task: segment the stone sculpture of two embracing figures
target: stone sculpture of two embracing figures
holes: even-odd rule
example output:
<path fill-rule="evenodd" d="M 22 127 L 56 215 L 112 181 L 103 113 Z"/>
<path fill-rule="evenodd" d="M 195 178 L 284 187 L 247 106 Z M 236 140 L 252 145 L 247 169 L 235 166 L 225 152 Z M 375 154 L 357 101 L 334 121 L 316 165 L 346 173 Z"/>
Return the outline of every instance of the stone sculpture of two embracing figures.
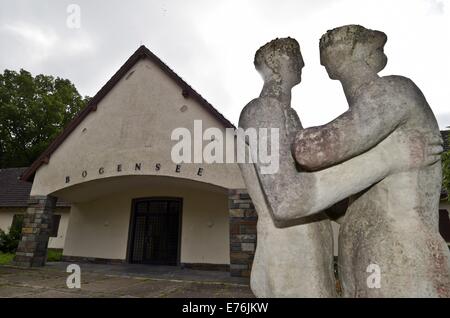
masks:
<path fill-rule="evenodd" d="M 245 106 L 240 117 L 239 128 L 278 128 L 279 140 L 265 139 L 269 150 L 271 142 L 276 142 L 279 153 L 279 170 L 275 173 L 263 173 L 264 164 L 255 159 L 253 164 L 240 164 L 246 185 L 258 213 L 258 242 L 251 275 L 251 288 L 257 297 L 338 297 L 333 266 L 333 237 L 330 219 L 340 223 L 338 266 L 338 275 L 343 297 L 450 297 L 450 252 L 438 229 L 438 209 L 441 184 L 441 165 L 442 141 L 437 122 L 422 92 L 410 79 L 400 76 L 379 77 L 378 73 L 386 66 L 387 58 L 383 50 L 387 37 L 384 33 L 349 24 L 329 31 L 320 39 L 320 60 L 331 78 L 341 82 L 349 107 L 347 111 L 329 123 L 318 127 L 303 128 L 297 114 L 291 106 L 291 89 L 300 83 L 304 64 L 298 42 L 292 38 L 276 39 L 260 48 L 256 53 L 254 64 L 263 77 L 264 83 L 260 96 Z M 374 286 L 369 283 L 370 267 L 377 270 L 381 280 Z"/>

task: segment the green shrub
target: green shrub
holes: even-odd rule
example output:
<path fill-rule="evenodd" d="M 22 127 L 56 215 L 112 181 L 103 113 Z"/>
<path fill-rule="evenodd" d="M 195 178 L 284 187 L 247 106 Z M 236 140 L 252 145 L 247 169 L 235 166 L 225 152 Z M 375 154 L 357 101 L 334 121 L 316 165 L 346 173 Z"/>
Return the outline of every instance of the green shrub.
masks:
<path fill-rule="evenodd" d="M 9 233 L 5 233 L 4 231 L 0 229 L 0 252 L 7 253 L 15 253 L 16 250 L 21 239 L 21 235 L 23 220 L 23 215 L 17 215 L 14 219 L 13 223 L 9 231 Z"/>

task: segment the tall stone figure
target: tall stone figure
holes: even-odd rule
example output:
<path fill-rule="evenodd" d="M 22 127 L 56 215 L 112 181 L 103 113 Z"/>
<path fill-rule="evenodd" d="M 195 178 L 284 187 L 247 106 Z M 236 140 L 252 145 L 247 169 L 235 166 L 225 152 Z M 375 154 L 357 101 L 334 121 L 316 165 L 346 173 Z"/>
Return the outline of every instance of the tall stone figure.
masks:
<path fill-rule="evenodd" d="M 333 241 L 331 223 L 324 215 L 318 215 L 315 219 L 299 222 L 293 219 L 286 222 L 278 222 L 280 226 L 290 225 L 286 228 L 276 228 L 271 217 L 270 208 L 266 203 L 265 194 L 259 182 L 259 176 L 269 183 L 270 175 L 262 175 L 260 166 L 241 164 L 241 168 L 247 188 L 258 213 L 257 236 L 258 240 L 251 275 L 251 289 L 257 297 L 336 297 L 335 280 L 333 270 Z M 301 71 L 304 65 L 298 43 L 293 39 L 278 39 L 267 44 L 258 50 L 255 57 L 255 66 L 263 76 L 265 83 L 260 96 L 245 107 L 240 117 L 239 126 L 245 129 L 252 128 L 275 128 L 279 131 L 279 172 L 275 174 L 278 182 L 287 185 L 299 175 L 291 151 L 291 145 L 298 130 L 302 128 L 300 121 L 296 113 L 290 106 L 291 89 L 301 81 Z M 294 246 L 291 242 L 300 242 Z M 267 142 L 278 142 L 270 140 Z"/>
<path fill-rule="evenodd" d="M 259 98 L 252 101 L 243 109 L 239 123 L 240 128 L 275 128 L 279 130 L 279 140 L 265 139 L 268 149 L 273 141 L 278 143 L 280 163 L 278 172 L 273 174 L 263 174 L 261 170 L 263 164 L 256 159 L 254 164 L 240 164 L 247 188 L 258 213 L 258 243 L 252 270 L 251 287 L 257 297 L 332 297 L 336 296 L 332 266 L 332 241 L 331 228 L 325 213 L 334 204 L 373 185 L 394 173 L 401 173 L 415 168 L 433 166 L 439 159 L 439 154 L 442 150 L 440 137 L 433 133 L 412 129 L 407 133 L 396 130 L 391 132 L 370 149 L 346 161 L 315 172 L 307 172 L 299 169 L 291 153 L 291 149 L 297 133 L 297 141 L 300 145 L 303 137 L 298 134 L 303 130 L 297 115 L 290 106 L 291 98 L 291 89 L 300 82 L 302 69 L 304 65 L 298 44 L 294 39 L 276 39 L 259 49 L 255 57 L 255 66 L 264 78 L 264 86 Z"/>
<path fill-rule="evenodd" d="M 400 173 L 390 173 L 382 180 L 352 198 L 340 229 L 339 240 L 339 271 L 343 286 L 344 296 L 353 297 L 450 297 L 450 251 L 439 233 L 438 224 L 439 197 L 441 186 L 441 161 L 428 166 L 411 167 Z M 387 37 L 384 33 L 367 29 L 357 25 L 348 25 L 329 31 L 320 39 L 321 62 L 325 67 L 331 79 L 336 79 L 341 82 L 349 105 L 349 110 L 328 124 L 303 130 L 297 134 L 294 144 L 295 159 L 306 170 L 317 170 L 346 161 L 374 147 L 394 132 L 409 134 L 411 130 L 419 131 L 424 138 L 440 135 L 438 124 L 422 92 L 410 79 L 400 76 L 379 77 L 377 73 L 385 67 L 387 58 L 383 50 Z M 367 270 L 370 266 L 379 270 L 380 286 L 370 288 L 367 282 Z M 423 151 L 420 147 L 411 147 L 411 160 L 416 161 Z M 392 147 L 392 155 L 398 148 Z"/>

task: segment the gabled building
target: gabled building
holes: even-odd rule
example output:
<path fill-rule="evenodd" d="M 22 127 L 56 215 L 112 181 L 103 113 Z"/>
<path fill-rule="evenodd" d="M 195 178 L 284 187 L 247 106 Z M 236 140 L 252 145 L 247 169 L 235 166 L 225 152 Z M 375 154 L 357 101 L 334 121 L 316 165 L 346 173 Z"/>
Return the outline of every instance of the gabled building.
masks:
<path fill-rule="evenodd" d="M 171 157 L 171 149 L 177 142 L 171 140 L 172 132 L 178 128 L 185 128 L 194 134 L 194 120 L 200 120 L 204 130 L 213 127 L 223 130 L 235 127 L 198 93 L 143 45 L 129 59 L 30 168 L 23 172 L 22 180 L 33 182 L 28 203 L 28 211 L 23 230 L 23 239 L 16 254 L 16 263 L 24 265 L 39 266 L 45 262 L 45 230 L 51 227 L 51 214 L 55 207 L 55 198 L 71 203 L 70 219 L 65 237 L 63 258 L 72 261 L 95 261 L 115 263 L 139 263 L 173 265 L 201 268 L 229 269 L 233 257 L 232 244 L 240 243 L 230 240 L 230 232 L 240 234 L 240 225 L 236 230 L 230 215 L 229 200 L 245 186 L 237 164 L 174 163 Z M 252 229 L 253 240 L 246 247 L 253 254 L 256 230 Z M 253 229 L 257 217 L 253 211 L 251 216 Z M 246 206 L 244 199 L 234 205 L 240 207 Z M 245 266 L 239 264 L 238 268 L 243 270 Z"/>

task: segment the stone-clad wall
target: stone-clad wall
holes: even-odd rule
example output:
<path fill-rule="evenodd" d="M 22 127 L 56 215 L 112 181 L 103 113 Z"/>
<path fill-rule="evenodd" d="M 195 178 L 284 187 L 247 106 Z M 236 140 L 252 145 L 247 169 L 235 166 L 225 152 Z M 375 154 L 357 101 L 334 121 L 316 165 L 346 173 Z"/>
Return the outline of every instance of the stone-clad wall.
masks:
<path fill-rule="evenodd" d="M 15 258 L 15 264 L 21 266 L 33 267 L 36 266 L 44 266 L 46 260 L 49 237 L 52 225 L 52 218 L 56 203 L 57 198 L 48 196 L 31 196 L 28 202 L 28 206 L 22 229 L 22 239 L 19 243 Z"/>
<path fill-rule="evenodd" d="M 230 229 L 230 270 L 231 276 L 249 277 L 256 248 L 257 238 L 256 233 L 257 215 L 253 204 L 247 191 L 239 189 L 241 190 L 229 190 L 229 197 Z"/>

